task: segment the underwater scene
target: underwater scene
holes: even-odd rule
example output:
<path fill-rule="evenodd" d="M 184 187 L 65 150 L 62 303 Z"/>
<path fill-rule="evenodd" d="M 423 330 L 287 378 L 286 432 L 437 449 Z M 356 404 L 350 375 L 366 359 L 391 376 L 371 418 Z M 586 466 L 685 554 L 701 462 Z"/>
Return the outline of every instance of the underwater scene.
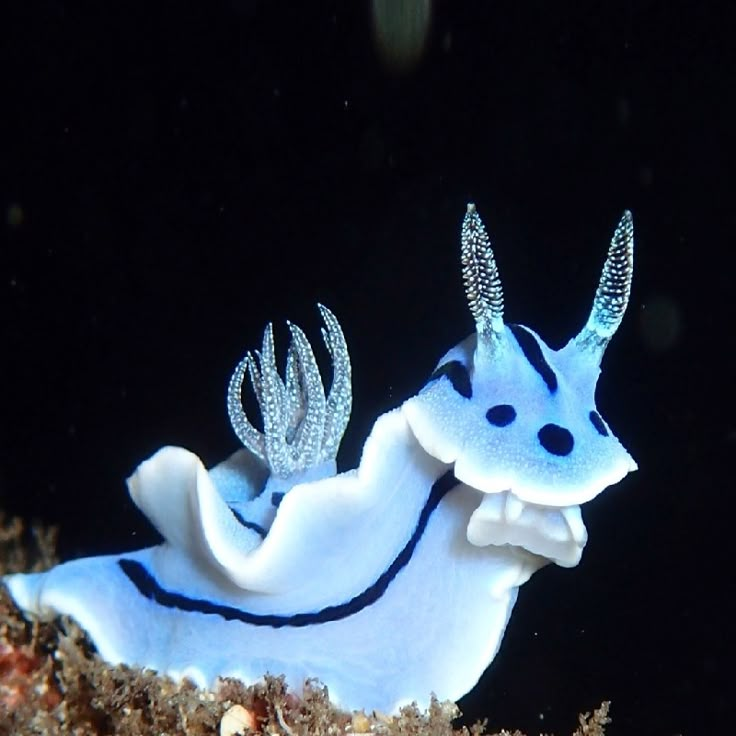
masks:
<path fill-rule="evenodd" d="M 692 734 L 725 732 L 730 703 L 725 654 L 729 641 L 730 520 L 734 350 L 730 331 L 733 215 L 726 176 L 732 112 L 724 102 L 734 61 L 725 3 L 640 3 L 544 6 L 399 0 L 308 4 L 232 0 L 216 4 L 139 4 L 91 9 L 59 2 L 15 6 L 9 14 L 8 143 L 4 172 L 2 371 L 4 388 L 0 448 L 0 734 L 454 734 Z"/>

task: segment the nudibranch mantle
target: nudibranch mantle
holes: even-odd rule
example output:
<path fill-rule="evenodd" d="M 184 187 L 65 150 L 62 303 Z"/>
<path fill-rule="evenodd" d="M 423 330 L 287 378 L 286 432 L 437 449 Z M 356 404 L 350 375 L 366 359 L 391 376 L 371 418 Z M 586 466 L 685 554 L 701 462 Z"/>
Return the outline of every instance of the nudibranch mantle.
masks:
<path fill-rule="evenodd" d="M 293 324 L 283 377 L 277 369 L 272 328 L 267 326 L 261 350 L 245 355 L 229 383 L 227 402 L 232 426 L 245 447 L 208 471 L 196 455 L 182 448 L 165 447 L 140 465 L 128 482 L 131 497 L 165 538 L 163 544 L 135 552 L 70 561 L 44 573 L 7 576 L 4 581 L 16 603 L 26 614 L 49 618 L 65 613 L 84 627 L 105 661 L 146 667 L 211 688 L 221 676 L 256 682 L 266 673 L 281 674 L 298 691 L 306 678 L 317 677 L 328 686 L 332 700 L 344 707 L 393 711 L 412 700 L 425 707 L 431 695 L 455 700 L 471 689 L 496 654 L 521 585 L 550 561 L 570 568 L 578 563 L 588 537 L 579 506 L 637 467 L 595 408 L 594 395 L 603 351 L 622 319 L 629 297 L 633 264 L 633 225 L 626 211 L 614 235 L 588 321 L 579 334 L 559 351 L 553 351 L 529 328 L 504 323 L 501 283 L 489 239 L 474 206 L 469 204 L 461 234 L 463 277 L 476 332 L 447 353 L 420 393 L 375 420 L 357 469 L 337 474 L 335 459 L 351 408 L 351 366 L 342 329 L 334 315 L 322 305 L 323 337 L 334 366 L 328 395 L 305 333 Z M 261 409 L 262 432 L 248 420 L 241 404 L 242 384 L 248 377 Z"/>

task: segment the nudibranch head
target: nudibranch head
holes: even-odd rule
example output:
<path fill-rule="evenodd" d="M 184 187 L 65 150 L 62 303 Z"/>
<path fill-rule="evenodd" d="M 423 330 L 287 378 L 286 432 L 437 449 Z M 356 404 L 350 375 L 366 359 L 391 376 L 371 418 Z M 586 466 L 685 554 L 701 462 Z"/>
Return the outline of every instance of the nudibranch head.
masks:
<path fill-rule="evenodd" d="M 636 468 L 635 463 L 595 408 L 595 390 L 603 352 L 622 319 L 629 298 L 633 265 L 633 226 L 630 212 L 625 212 L 613 236 L 588 321 L 579 334 L 560 350 L 551 350 L 533 329 L 503 322 L 503 298 L 498 270 L 486 231 L 473 205 L 469 205 L 462 229 L 462 261 L 466 293 L 477 332 L 449 351 L 441 360 L 426 386 L 402 408 L 418 441 L 429 454 L 453 466 L 457 479 L 487 494 L 509 493 L 508 505 L 518 502 L 556 509 L 570 508 L 589 500 Z"/>

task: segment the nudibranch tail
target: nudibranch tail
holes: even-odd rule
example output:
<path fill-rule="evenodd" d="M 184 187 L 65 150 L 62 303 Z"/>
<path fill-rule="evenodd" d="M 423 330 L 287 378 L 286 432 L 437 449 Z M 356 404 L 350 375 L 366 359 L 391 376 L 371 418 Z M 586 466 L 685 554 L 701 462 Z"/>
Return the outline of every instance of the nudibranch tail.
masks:
<path fill-rule="evenodd" d="M 474 204 L 469 203 L 462 226 L 461 237 L 461 255 L 463 279 L 467 298 L 471 313 L 475 321 L 479 338 L 479 347 L 484 346 L 491 347 L 492 343 L 503 335 L 503 292 L 496 262 L 487 233 Z"/>
<path fill-rule="evenodd" d="M 575 343 L 582 348 L 590 349 L 601 358 L 609 341 L 620 325 L 629 300 L 633 274 L 633 257 L 634 247 L 633 220 L 631 211 L 625 210 L 612 238 L 595 296 L 592 309 L 586 324 L 575 339 Z"/>
<path fill-rule="evenodd" d="M 279 374 L 276 362 L 272 324 L 266 326 L 261 352 L 250 353 L 237 365 L 229 384 L 227 398 L 228 413 L 235 433 L 244 445 L 267 465 L 272 475 L 281 478 L 291 477 L 309 468 L 334 460 L 349 418 L 352 400 L 350 360 L 344 336 L 337 319 L 325 306 L 318 305 L 325 324 L 322 334 L 333 364 L 333 379 L 330 391 L 326 398 L 319 369 L 311 346 L 304 332 L 296 324 L 288 323 L 291 335 L 283 381 Z M 242 404 L 242 387 L 247 372 L 263 419 L 263 433 L 248 420 Z"/>

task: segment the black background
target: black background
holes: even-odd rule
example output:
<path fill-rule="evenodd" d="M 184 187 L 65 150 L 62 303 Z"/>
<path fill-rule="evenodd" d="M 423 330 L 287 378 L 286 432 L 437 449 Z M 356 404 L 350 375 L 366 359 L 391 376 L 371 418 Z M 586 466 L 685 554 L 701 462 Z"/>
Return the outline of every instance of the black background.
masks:
<path fill-rule="evenodd" d="M 282 346 L 287 318 L 298 322 L 319 346 L 317 300 L 333 308 L 344 327 L 354 365 L 354 413 L 341 453 L 341 467 L 354 466 L 374 418 L 418 390 L 440 355 L 472 329 L 458 273 L 458 232 L 466 201 L 475 200 L 493 239 L 505 290 L 507 319 L 532 325 L 554 347 L 564 343 L 586 317 L 610 235 L 625 206 L 634 212 L 637 243 L 635 283 L 628 314 L 604 360 L 597 405 L 642 469 L 583 508 L 591 540 L 578 569 L 544 569 L 522 588 L 501 652 L 463 706 L 468 720 L 488 716 L 490 726 L 569 733 L 576 712 L 612 698 L 613 734 L 696 734 L 726 724 L 733 579 L 731 543 L 734 343 L 733 276 L 733 17 L 725 2 L 570 3 L 435 2 L 423 55 L 402 71 L 380 50 L 369 3 L 232 1 L 204 3 L 17 3 L 5 9 L 2 180 L 6 235 L 0 251 L 2 381 L 0 503 L 6 511 L 62 524 L 63 557 L 134 549 L 157 539 L 128 497 L 122 480 L 161 444 L 182 444 L 213 464 L 237 447 L 225 413 L 224 392 L 232 368 L 272 319 Z M 394 29 L 406 28 L 394 2 Z"/>

